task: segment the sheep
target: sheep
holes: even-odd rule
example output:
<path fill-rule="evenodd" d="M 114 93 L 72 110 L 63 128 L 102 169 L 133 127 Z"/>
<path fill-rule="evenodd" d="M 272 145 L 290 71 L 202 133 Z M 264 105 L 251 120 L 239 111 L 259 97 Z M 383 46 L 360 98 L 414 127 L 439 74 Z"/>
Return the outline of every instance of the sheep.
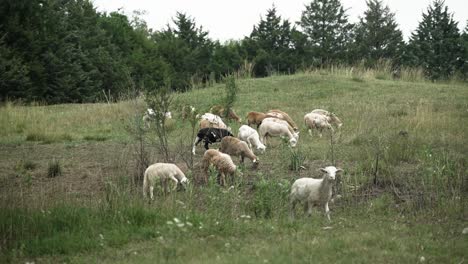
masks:
<path fill-rule="evenodd" d="M 262 143 L 266 145 L 266 137 L 269 136 L 273 136 L 288 137 L 291 147 L 295 147 L 297 143 L 299 135 L 299 131 L 293 134 L 289 131 L 288 127 L 284 124 L 276 122 L 262 122 L 262 123 L 259 128 L 259 132 Z"/>
<path fill-rule="evenodd" d="M 203 128 L 198 131 L 197 136 L 194 142 L 192 150 L 193 155 L 195 155 L 195 150 L 197 145 L 203 140 L 205 144 L 204 145 L 205 149 L 209 149 L 209 144 L 210 144 L 221 141 L 223 137 L 228 136 L 233 136 L 231 132 L 225 129 L 217 128 Z"/>
<path fill-rule="evenodd" d="M 152 108 L 148 108 L 144 115 L 142 119 L 144 124 L 146 128 L 150 128 L 151 121 L 156 118 L 156 113 Z M 166 120 L 167 119 L 172 119 L 172 115 L 171 112 L 165 112 L 164 116 Z"/>
<path fill-rule="evenodd" d="M 228 128 L 222 120 L 218 115 L 216 115 L 209 113 L 205 113 L 199 118 L 202 120 L 206 120 L 215 125 L 219 128 L 226 129 Z"/>
<path fill-rule="evenodd" d="M 272 115 L 268 115 L 264 113 L 260 112 L 249 112 L 246 118 L 248 126 L 249 126 L 252 124 L 257 125 L 257 129 L 259 127 L 263 120 L 264 119 L 268 117 L 275 117 Z"/>
<path fill-rule="evenodd" d="M 144 173 L 143 186 L 143 196 L 146 198 L 149 190 L 151 200 L 154 200 L 153 196 L 154 186 L 159 180 L 163 186 L 164 193 L 168 193 L 167 186 L 169 180 L 173 180 L 176 184 L 173 189 L 174 191 L 180 185 L 185 189 L 189 181 L 184 174 L 175 164 L 169 163 L 155 163 L 147 168 Z"/>
<path fill-rule="evenodd" d="M 309 113 L 304 116 L 304 121 L 310 135 L 311 137 L 312 135 L 312 129 L 317 129 L 319 132 L 319 136 L 322 137 L 322 133 L 324 128 L 326 128 L 334 132 L 333 128 L 328 121 L 328 120 L 327 116 L 321 114 L 315 113 Z"/>
<path fill-rule="evenodd" d="M 327 117 L 327 121 L 331 124 L 337 125 L 335 126 L 338 128 L 340 128 L 343 124 L 341 120 L 333 113 L 326 110 L 320 109 L 316 109 L 311 112 L 311 113 L 315 113 L 324 115 Z"/>
<path fill-rule="evenodd" d="M 261 152 L 265 152 L 266 146 L 260 141 L 258 132 L 254 129 L 249 126 L 245 125 L 242 125 L 239 129 L 238 138 L 248 143 L 249 146 L 252 150 L 252 145 L 258 150 Z"/>
<path fill-rule="evenodd" d="M 296 124 L 292 119 L 287 113 L 277 109 L 272 109 L 274 110 L 269 110 L 267 113 L 267 115 L 271 115 L 280 119 L 284 120 L 289 123 L 290 126 L 296 131 L 298 131 L 299 130 Z"/>
<path fill-rule="evenodd" d="M 234 120 L 238 122 L 239 123 L 241 123 L 242 119 L 237 115 L 233 109 L 229 109 L 228 114 L 226 114 L 226 110 L 223 106 L 219 105 L 216 105 L 210 108 L 210 112 L 217 115 L 226 117 L 226 118 Z"/>
<path fill-rule="evenodd" d="M 290 132 L 294 135 L 295 135 L 295 131 L 296 132 L 290 124 L 286 121 L 285 120 L 274 117 L 268 117 L 262 120 L 264 121 L 261 122 L 274 122 L 281 123 L 287 126 Z"/>
<path fill-rule="evenodd" d="M 229 155 L 213 149 L 210 149 L 205 151 L 203 158 L 202 165 L 205 176 L 205 182 L 208 182 L 208 168 L 210 164 L 213 164 L 220 174 L 221 175 L 220 180 L 220 185 L 225 185 L 225 174 L 229 174 L 232 178 L 237 170 L 237 166 L 234 163 Z"/>
<path fill-rule="evenodd" d="M 221 145 L 219 151 L 228 154 L 232 156 L 240 156 L 241 162 L 242 163 L 244 162 L 244 158 L 246 157 L 250 159 L 253 163 L 253 166 L 256 167 L 258 166 L 258 160 L 257 158 L 252 151 L 248 146 L 246 142 L 240 140 L 240 139 L 230 136 L 225 136 L 221 141 Z"/>
<path fill-rule="evenodd" d="M 200 129 L 207 128 L 222 128 L 218 125 L 220 124 L 212 123 L 209 121 L 205 119 L 201 119 L 199 123 L 199 127 Z"/>
<path fill-rule="evenodd" d="M 332 195 L 332 187 L 337 173 L 342 172 L 342 169 L 331 166 L 324 168 L 319 169 L 325 173 L 322 179 L 306 178 L 301 178 L 295 181 L 292 186 L 290 195 L 291 211 L 291 218 L 294 218 L 294 210 L 297 202 L 305 202 L 304 209 L 305 211 L 307 208 L 307 214 L 310 216 L 312 212 L 312 206 L 315 205 L 323 206 L 327 217 L 330 222 L 330 211 L 328 205 L 331 199 Z"/>

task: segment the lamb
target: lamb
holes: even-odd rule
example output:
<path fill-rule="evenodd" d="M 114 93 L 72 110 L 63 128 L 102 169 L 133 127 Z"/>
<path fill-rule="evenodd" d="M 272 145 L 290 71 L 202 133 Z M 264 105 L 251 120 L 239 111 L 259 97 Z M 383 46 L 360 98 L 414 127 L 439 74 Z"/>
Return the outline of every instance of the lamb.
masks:
<path fill-rule="evenodd" d="M 144 124 L 146 128 L 150 128 L 151 121 L 156 117 L 156 113 L 152 108 L 148 108 L 144 115 L 142 119 Z M 171 112 L 165 112 L 164 115 L 165 118 L 168 119 L 172 119 L 172 115 Z"/>
<path fill-rule="evenodd" d="M 331 199 L 332 195 L 332 187 L 337 173 L 342 172 L 342 169 L 337 168 L 333 166 L 327 166 L 329 167 L 319 169 L 325 174 L 322 179 L 306 178 L 301 178 L 295 181 L 292 186 L 290 195 L 291 211 L 291 218 L 294 218 L 294 212 L 297 202 L 305 202 L 304 210 L 308 209 L 307 210 L 307 214 L 310 216 L 312 212 L 312 206 L 314 205 L 323 206 L 327 217 L 330 222 L 330 211 L 328 205 Z"/>
<path fill-rule="evenodd" d="M 220 180 L 220 184 L 224 186 L 225 184 L 225 174 L 229 174 L 232 178 L 237 170 L 237 166 L 234 163 L 229 155 L 213 149 L 208 149 L 210 150 L 205 151 L 202 162 L 203 170 L 205 173 L 205 182 L 208 182 L 208 168 L 210 164 L 213 164 L 220 174 L 221 175 Z"/>
<path fill-rule="evenodd" d="M 263 144 L 266 144 L 266 140 L 267 136 L 273 136 L 288 137 L 291 147 L 295 147 L 297 143 L 299 135 L 299 132 L 294 133 L 294 134 L 289 131 L 288 127 L 284 124 L 276 122 L 262 122 L 262 123 L 259 128 L 259 132 L 261 140 Z"/>
<path fill-rule="evenodd" d="M 192 152 L 195 156 L 195 150 L 197 145 L 203 140 L 205 144 L 204 145 L 205 149 L 209 149 L 209 144 L 210 144 L 221 141 L 223 137 L 228 136 L 233 136 L 230 131 L 220 128 L 203 128 L 198 131 L 197 136 L 195 140 L 193 145 Z"/>
<path fill-rule="evenodd" d="M 221 145 L 219 151 L 233 156 L 240 156 L 241 162 L 242 163 L 244 162 L 244 158 L 246 157 L 250 159 L 253 163 L 253 166 L 256 167 L 258 166 L 258 160 L 257 158 L 252 151 L 248 146 L 246 142 L 240 140 L 240 139 L 230 136 L 225 136 L 221 141 Z"/>
<path fill-rule="evenodd" d="M 226 129 L 228 128 L 222 120 L 218 115 L 216 115 L 209 113 L 206 113 L 201 116 L 201 120 L 206 120 L 210 122 L 211 124 L 215 125 L 219 128 Z"/>
<path fill-rule="evenodd" d="M 266 115 L 270 115 L 278 118 L 284 120 L 289 123 L 290 126 L 296 131 L 298 131 L 299 130 L 296 124 L 292 119 L 287 113 L 277 109 L 272 109 L 274 110 L 269 110 Z"/>
<path fill-rule="evenodd" d="M 236 121 L 239 123 L 241 123 L 242 119 L 237 115 L 233 109 L 229 109 L 228 115 L 227 113 L 226 115 L 226 110 L 223 106 L 219 105 L 216 105 L 210 108 L 210 112 L 219 116 L 222 116 Z"/>
<path fill-rule="evenodd" d="M 143 196 L 146 198 L 149 190 L 151 200 L 154 200 L 154 187 L 156 183 L 160 182 L 163 186 L 164 193 L 168 192 L 167 186 L 170 179 L 175 182 L 174 191 L 180 185 L 185 189 L 189 181 L 184 174 L 175 164 L 169 163 L 155 163 L 147 168 L 144 173 L 143 188 Z"/>
<path fill-rule="evenodd" d="M 335 126 L 338 128 L 340 128 L 343 124 L 339 118 L 333 113 L 326 110 L 320 109 L 316 109 L 311 112 L 311 113 L 315 113 L 324 115 L 327 117 L 327 121 L 331 124 L 337 125 Z"/>
<path fill-rule="evenodd" d="M 328 121 L 328 120 L 327 116 L 320 114 L 311 112 L 311 113 L 306 114 L 304 117 L 304 121 L 310 135 L 311 137 L 312 135 L 312 129 L 317 129 L 319 132 L 319 136 L 322 137 L 322 133 L 324 128 L 326 128 L 334 132 L 333 128 Z"/>
<path fill-rule="evenodd" d="M 248 143 L 249 146 L 252 150 L 252 145 L 258 150 L 261 152 L 265 152 L 266 146 L 260 141 L 258 132 L 254 129 L 249 126 L 245 125 L 242 125 L 239 129 L 238 138 Z"/>

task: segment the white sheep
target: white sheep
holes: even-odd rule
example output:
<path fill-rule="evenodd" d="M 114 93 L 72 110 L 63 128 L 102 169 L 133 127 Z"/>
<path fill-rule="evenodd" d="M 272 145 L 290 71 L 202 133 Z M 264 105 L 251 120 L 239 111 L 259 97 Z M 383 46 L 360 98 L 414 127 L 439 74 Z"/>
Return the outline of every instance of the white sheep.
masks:
<path fill-rule="evenodd" d="M 142 119 L 144 124 L 146 128 L 150 128 L 151 121 L 156 118 L 156 113 L 152 108 L 148 108 L 144 115 Z M 168 119 L 172 119 L 172 115 L 171 112 L 166 112 L 164 115 L 165 118 Z"/>
<path fill-rule="evenodd" d="M 327 121 L 331 124 L 337 125 L 335 126 L 338 128 L 340 128 L 343 124 L 341 120 L 333 113 L 323 109 L 315 109 L 310 113 L 315 113 L 324 115 L 327 117 Z"/>
<path fill-rule="evenodd" d="M 287 137 L 289 140 L 289 142 L 292 147 L 295 147 L 297 143 L 299 135 L 299 132 L 294 133 L 294 134 L 290 132 L 287 125 L 281 123 L 275 122 L 267 122 L 263 121 L 259 128 L 260 140 L 261 138 L 262 143 L 266 145 L 266 138 L 269 136 L 276 137 L 274 136 Z"/>
<path fill-rule="evenodd" d="M 215 125 L 219 128 L 228 129 L 228 128 L 219 116 L 211 113 L 206 113 L 200 116 L 201 121 L 202 120 L 206 120 Z"/>
<path fill-rule="evenodd" d="M 318 113 L 314 113 L 313 112 L 306 114 L 304 117 L 304 121 L 310 135 L 311 137 L 312 135 L 312 129 L 317 129 L 319 132 L 319 136 L 322 137 L 322 133 L 324 128 L 331 130 L 332 134 L 334 132 L 333 128 L 328 121 L 328 120 L 327 116 Z"/>
<path fill-rule="evenodd" d="M 246 142 L 240 140 L 240 139 L 231 136 L 227 136 L 223 138 L 222 138 L 220 147 L 219 151 L 233 156 L 240 156 L 241 162 L 242 163 L 244 162 L 244 158 L 246 157 L 250 159 L 253 163 L 255 168 L 258 164 L 258 160 L 254 153 L 252 151 L 248 146 Z"/>
<path fill-rule="evenodd" d="M 254 146 L 258 151 L 263 152 L 265 151 L 266 147 L 261 141 L 260 141 L 258 132 L 254 129 L 247 125 L 242 125 L 239 129 L 238 138 L 248 143 L 249 146 L 252 150 L 252 146 Z"/>
<path fill-rule="evenodd" d="M 290 200 L 291 206 L 291 218 L 294 218 L 294 212 L 297 202 L 305 202 L 304 210 L 307 209 L 307 214 L 310 216 L 312 212 L 312 206 L 314 205 L 323 206 L 327 217 L 330 222 L 330 211 L 328 205 L 331 199 L 332 195 L 332 187 L 335 181 L 335 175 L 343 170 L 332 166 L 327 166 L 329 167 L 319 169 L 325 173 L 322 179 L 306 178 L 300 178 L 294 182 L 291 188 Z"/>
<path fill-rule="evenodd" d="M 268 117 L 262 120 L 264 121 L 261 122 L 275 122 L 280 123 L 286 125 L 291 133 L 298 139 L 296 132 L 292 126 L 286 121 L 282 119 L 275 117 Z"/>
<path fill-rule="evenodd" d="M 153 200 L 154 192 L 154 187 L 159 181 L 162 185 L 164 193 L 168 193 L 168 188 L 169 180 L 175 181 L 174 191 L 180 184 L 185 190 L 187 183 L 188 185 L 188 180 L 184 174 L 175 164 L 169 163 L 156 163 L 151 165 L 145 170 L 143 182 L 143 195 L 146 199 L 149 190 L 150 195 L 150 199 Z"/>

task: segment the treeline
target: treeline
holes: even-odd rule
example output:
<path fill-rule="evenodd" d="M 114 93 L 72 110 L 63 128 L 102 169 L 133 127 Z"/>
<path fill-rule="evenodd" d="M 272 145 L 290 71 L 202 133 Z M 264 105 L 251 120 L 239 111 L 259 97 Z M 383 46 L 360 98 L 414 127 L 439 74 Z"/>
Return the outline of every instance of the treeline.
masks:
<path fill-rule="evenodd" d="M 442 0 L 435 0 L 423 14 L 419 25 L 410 38 L 408 43 L 404 42 L 393 13 L 379 0 L 368 0 L 368 8 L 356 24 L 350 23 L 340 0 L 312 0 L 302 12 L 300 21 L 292 22 L 281 18 L 274 6 L 266 11 L 266 15 L 254 26 L 249 37 L 224 43 L 210 39 L 206 30 L 187 14 L 177 13 L 173 19 L 173 25 L 157 31 L 148 28 L 147 24 L 136 15 L 131 18 L 118 12 L 98 13 L 90 0 L 2 0 L 0 4 L 0 100 L 18 99 L 51 103 L 91 102 L 118 97 L 122 94 L 170 85 L 173 90 L 185 91 L 196 85 L 208 85 L 228 74 L 234 74 L 240 77 L 261 77 L 276 74 L 293 73 L 299 70 L 339 64 L 372 67 L 384 60 L 390 62 L 392 70 L 397 74 L 401 67 L 420 67 L 430 80 L 446 79 L 456 76 L 461 79 L 468 79 L 468 25 L 462 33 Z"/>

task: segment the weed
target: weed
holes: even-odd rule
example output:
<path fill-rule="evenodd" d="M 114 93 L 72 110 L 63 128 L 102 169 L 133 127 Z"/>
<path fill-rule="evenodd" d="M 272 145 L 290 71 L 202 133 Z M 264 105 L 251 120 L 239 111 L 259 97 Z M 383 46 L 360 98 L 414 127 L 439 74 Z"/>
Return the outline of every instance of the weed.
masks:
<path fill-rule="evenodd" d="M 63 175 L 62 174 L 62 167 L 59 160 L 58 160 L 54 158 L 52 161 L 50 161 L 48 165 L 47 176 L 51 178 L 55 178 L 55 177 Z"/>

